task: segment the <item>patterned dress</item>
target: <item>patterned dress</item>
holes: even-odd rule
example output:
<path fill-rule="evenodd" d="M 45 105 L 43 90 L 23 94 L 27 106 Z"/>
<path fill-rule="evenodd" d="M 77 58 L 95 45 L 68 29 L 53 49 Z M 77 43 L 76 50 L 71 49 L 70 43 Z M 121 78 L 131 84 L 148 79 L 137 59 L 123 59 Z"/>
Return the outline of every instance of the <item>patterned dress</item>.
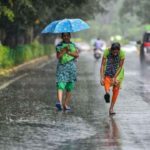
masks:
<path fill-rule="evenodd" d="M 104 58 L 108 59 L 107 60 L 105 68 L 105 76 L 109 76 L 109 77 L 113 78 L 116 73 L 119 66 L 119 64 L 120 60 L 125 59 L 125 52 L 122 50 L 120 50 L 118 55 L 116 56 L 112 56 L 112 54 L 111 54 L 109 49 L 106 49 L 104 52 Z M 117 75 L 117 80 L 121 82 L 120 83 L 123 81 L 124 77 L 124 68 L 122 68 L 118 76 Z"/>
<path fill-rule="evenodd" d="M 64 54 L 61 59 L 60 58 L 57 65 L 56 76 L 56 82 L 58 83 L 63 82 L 67 83 L 65 82 L 75 82 L 77 78 L 77 67 L 75 62 L 75 58 L 67 54 Z M 56 52 L 60 52 L 62 49 L 63 48 L 69 45 L 70 49 L 68 49 L 72 52 L 77 50 L 76 49 L 75 44 L 71 42 L 70 43 L 66 43 L 62 42 L 56 46 Z"/>
<path fill-rule="evenodd" d="M 119 61 L 119 56 L 118 55 L 116 56 L 112 56 L 110 53 L 107 58 L 106 70 L 105 71 L 105 76 L 110 76 L 112 79 L 116 73 L 118 67 Z"/>

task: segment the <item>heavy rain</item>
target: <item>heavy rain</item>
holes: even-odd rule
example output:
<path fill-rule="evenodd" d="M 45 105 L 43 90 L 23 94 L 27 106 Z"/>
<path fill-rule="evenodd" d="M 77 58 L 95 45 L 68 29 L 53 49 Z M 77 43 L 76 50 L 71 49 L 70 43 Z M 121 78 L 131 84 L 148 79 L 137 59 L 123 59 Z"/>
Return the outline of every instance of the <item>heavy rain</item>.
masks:
<path fill-rule="evenodd" d="M 34 1 L 30 0 L 1 0 L 0 3 L 0 150 L 149 150 L 150 144 L 150 79 L 150 19 L 149 10 L 150 4 L 149 0 L 138 1 L 134 0 L 57 0 Z M 66 85 L 66 90 L 59 87 L 62 82 L 56 81 L 71 73 L 73 80 L 62 83 L 73 83 L 76 85 L 70 91 Z M 61 21 L 65 21 L 63 28 L 66 32 L 62 31 L 60 26 L 54 29 L 45 28 L 50 24 L 57 20 L 59 26 Z M 64 101 L 66 93 L 72 94 L 69 98 L 71 103 Z M 106 77 L 110 78 L 110 90 L 107 91 Z M 61 67 L 71 63 L 69 71 Z M 121 73 L 124 67 L 124 77 L 117 78 Z M 117 87 L 119 90 L 119 95 L 115 97 L 115 91 Z M 112 77 L 113 70 L 117 64 L 115 72 Z M 69 28 L 68 22 L 71 23 L 71 31 Z M 73 79 L 74 74 L 78 80 Z M 112 57 L 116 64 L 112 63 Z M 109 51 L 114 51 L 107 55 Z M 66 41 L 70 38 L 71 42 Z M 66 43 L 69 45 L 63 47 Z M 110 99 L 109 103 L 106 102 Z"/>

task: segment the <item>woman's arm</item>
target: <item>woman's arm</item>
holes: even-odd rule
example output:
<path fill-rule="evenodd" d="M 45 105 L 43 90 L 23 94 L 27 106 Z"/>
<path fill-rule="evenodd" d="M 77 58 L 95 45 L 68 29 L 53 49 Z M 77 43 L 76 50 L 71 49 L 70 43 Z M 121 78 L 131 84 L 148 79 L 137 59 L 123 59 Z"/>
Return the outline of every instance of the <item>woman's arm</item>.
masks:
<path fill-rule="evenodd" d="M 101 85 L 104 85 L 104 71 L 106 63 L 106 58 L 103 57 L 102 60 L 100 71 L 100 79 Z"/>
<path fill-rule="evenodd" d="M 76 58 L 79 57 L 79 54 L 77 50 L 74 52 L 70 52 L 68 49 L 67 54 Z"/>
<path fill-rule="evenodd" d="M 122 68 L 124 63 L 124 59 L 123 59 L 119 62 L 119 66 L 115 75 L 114 78 L 116 78 L 119 74 Z"/>
<path fill-rule="evenodd" d="M 60 52 L 57 52 L 57 58 L 59 59 L 67 52 L 67 48 L 63 48 Z"/>
<path fill-rule="evenodd" d="M 79 57 L 79 54 L 77 50 L 73 52 L 70 52 L 69 48 L 71 47 L 68 46 L 64 48 L 59 52 L 57 52 L 57 58 L 60 59 L 65 53 L 76 58 Z"/>

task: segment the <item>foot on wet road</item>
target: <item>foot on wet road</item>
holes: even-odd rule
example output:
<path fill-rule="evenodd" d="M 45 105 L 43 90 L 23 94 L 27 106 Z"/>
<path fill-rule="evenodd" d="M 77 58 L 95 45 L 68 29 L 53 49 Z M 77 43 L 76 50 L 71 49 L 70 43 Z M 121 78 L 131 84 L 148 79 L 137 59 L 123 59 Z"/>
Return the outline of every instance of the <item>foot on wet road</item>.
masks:
<path fill-rule="evenodd" d="M 60 111 L 62 110 L 62 106 L 59 101 L 58 103 L 57 101 L 56 105 L 55 105 L 57 110 Z"/>
<path fill-rule="evenodd" d="M 109 112 L 109 115 L 116 115 L 116 113 L 114 112 Z"/>

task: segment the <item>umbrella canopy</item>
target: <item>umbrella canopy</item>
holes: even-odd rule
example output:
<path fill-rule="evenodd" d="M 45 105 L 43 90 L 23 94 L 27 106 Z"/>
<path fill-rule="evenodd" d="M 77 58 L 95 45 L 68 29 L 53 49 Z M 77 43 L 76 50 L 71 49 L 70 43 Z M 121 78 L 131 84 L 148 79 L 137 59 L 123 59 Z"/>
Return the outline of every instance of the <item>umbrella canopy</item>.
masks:
<path fill-rule="evenodd" d="M 76 32 L 90 28 L 89 27 L 89 25 L 87 23 L 80 19 L 62 19 L 64 20 L 60 20 L 54 21 L 46 26 L 42 31 L 42 33 L 64 33 L 71 32 L 69 33 Z"/>

